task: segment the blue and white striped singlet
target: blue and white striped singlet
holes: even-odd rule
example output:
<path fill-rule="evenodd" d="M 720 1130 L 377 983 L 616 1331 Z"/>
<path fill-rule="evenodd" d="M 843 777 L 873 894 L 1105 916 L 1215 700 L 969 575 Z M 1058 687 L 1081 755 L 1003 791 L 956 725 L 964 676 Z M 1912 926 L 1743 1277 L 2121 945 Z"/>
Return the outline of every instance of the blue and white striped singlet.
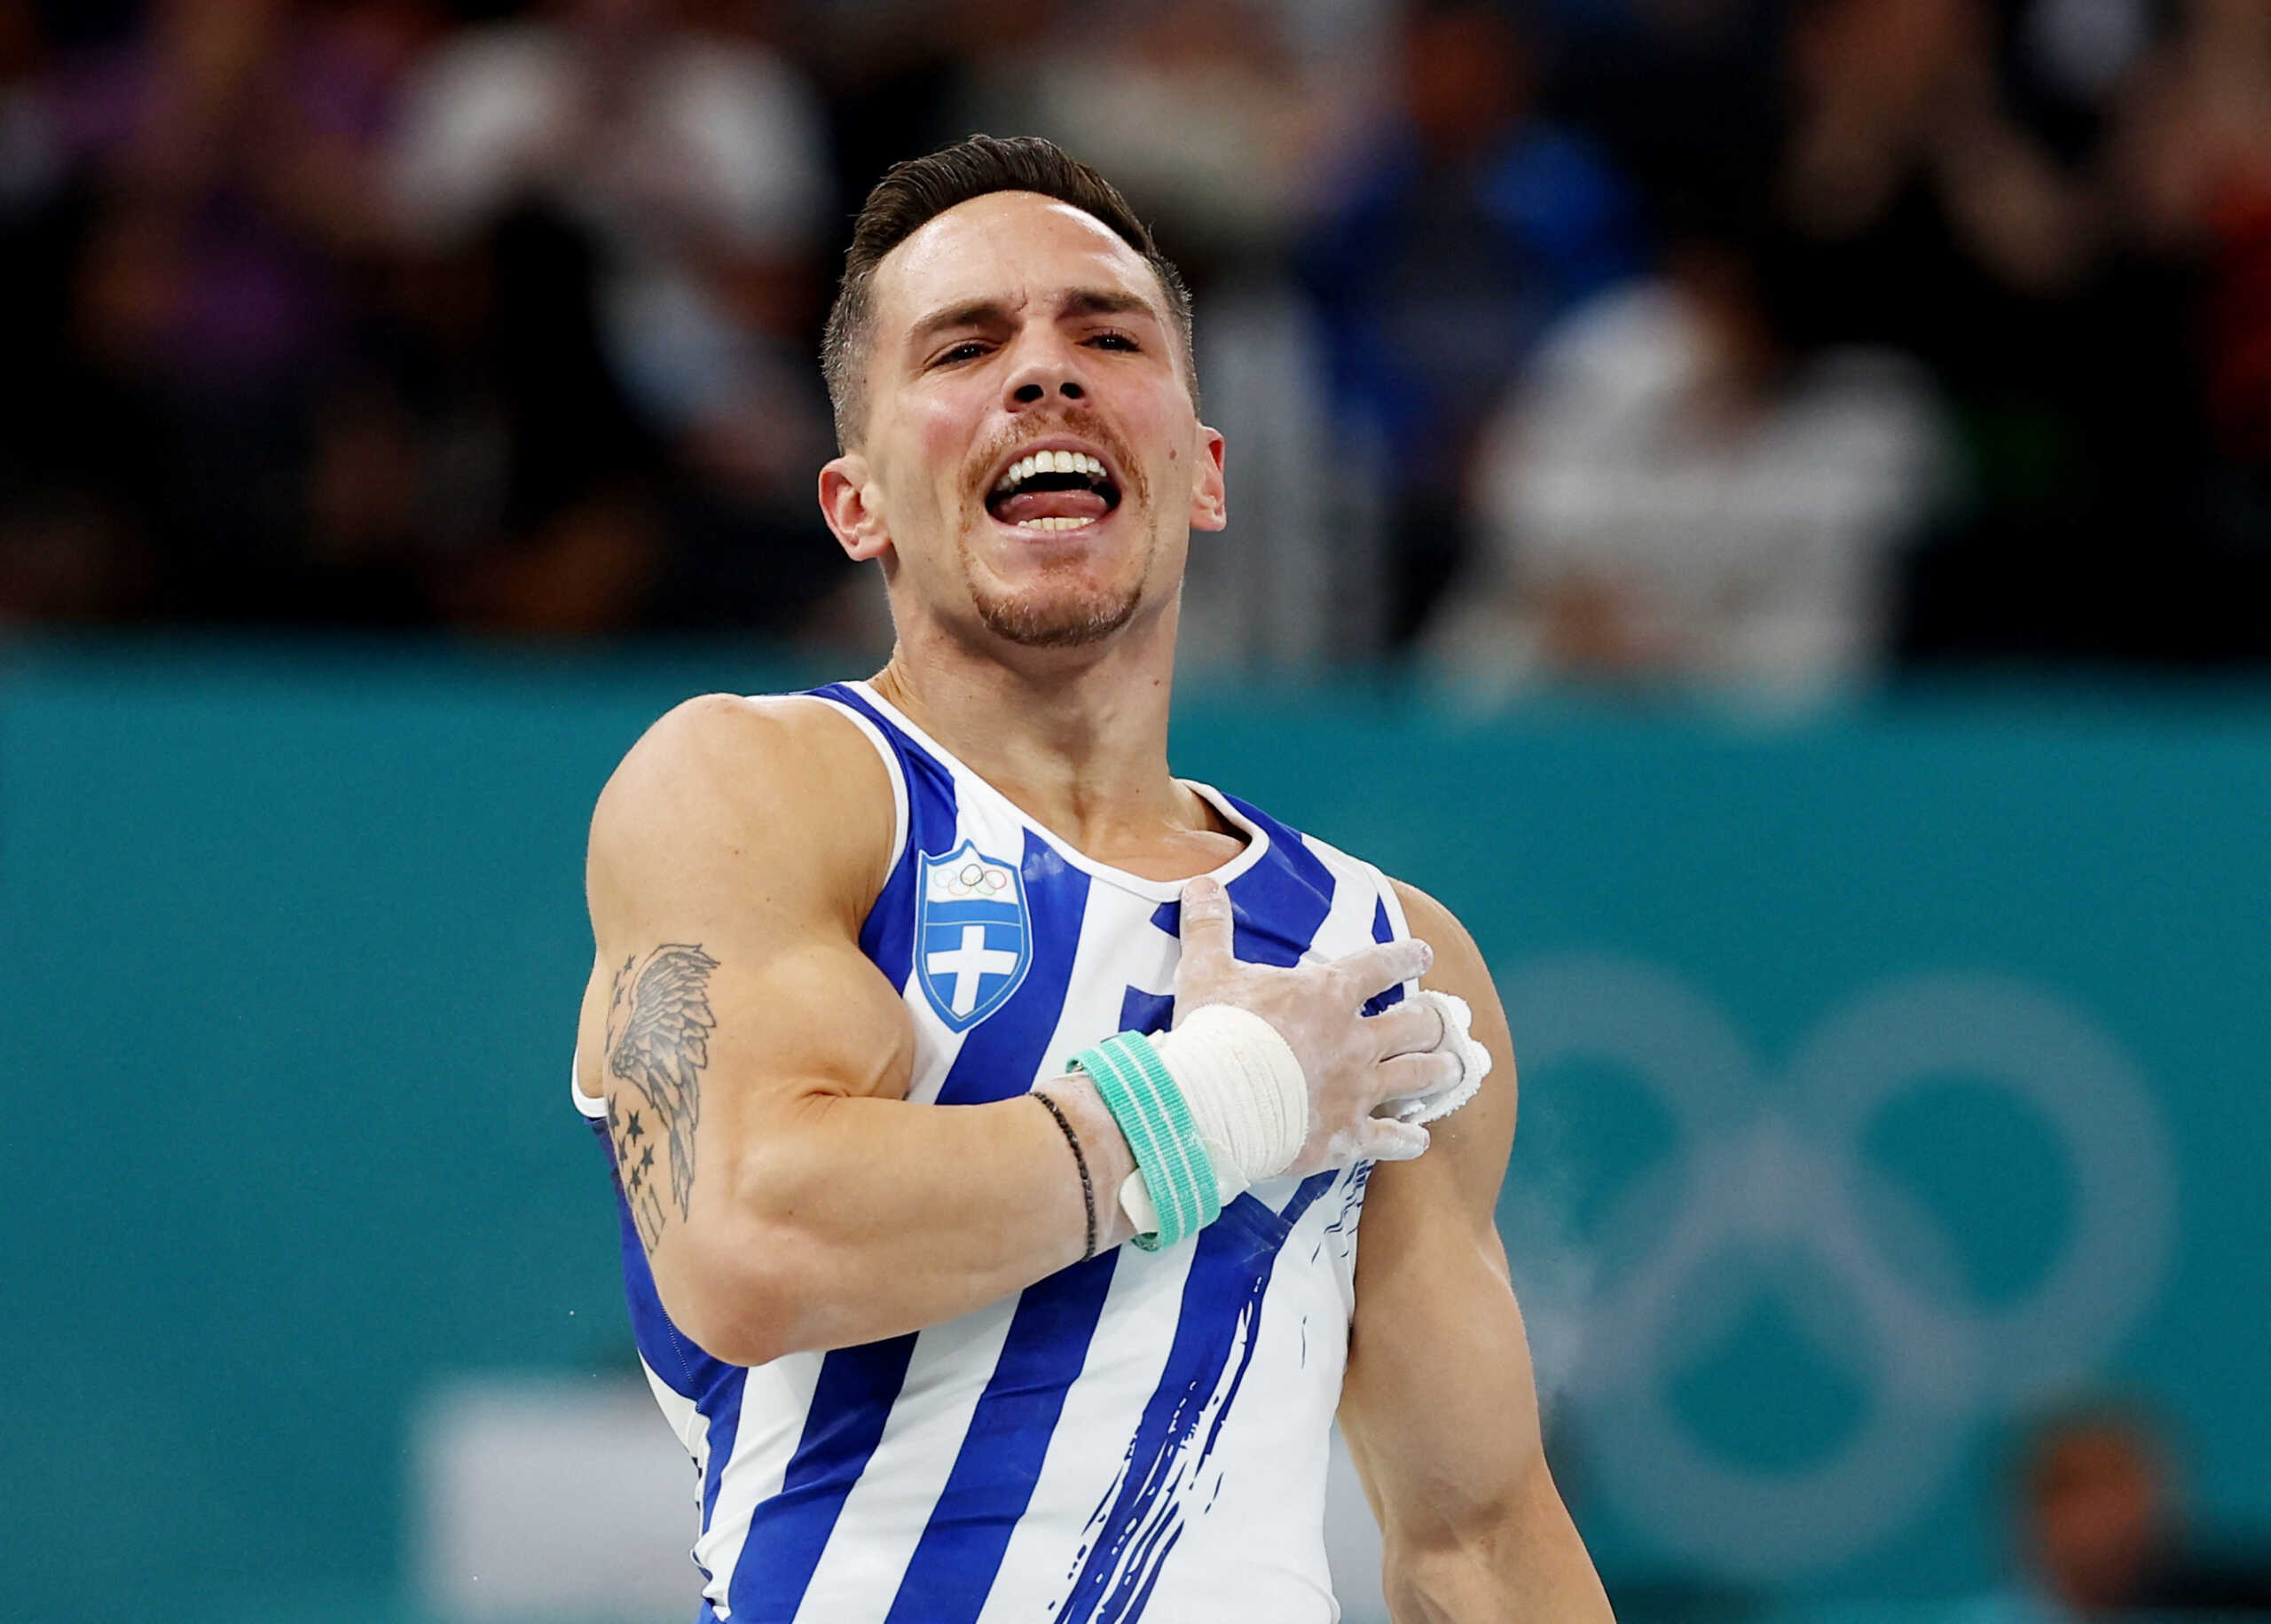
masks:
<path fill-rule="evenodd" d="M 671 1323 L 625 1207 L 621 1254 L 636 1340 L 654 1393 L 697 1466 L 701 1524 L 693 1555 L 704 1580 L 697 1624 L 1326 1624 L 1336 1618 L 1322 1534 L 1329 1440 L 1347 1354 L 1364 1166 L 1254 1186 L 1194 1240 L 1158 1254 L 1125 1245 L 1041 1280 L 1011 1298 L 915 1334 L 744 1368 L 709 1356 Z M 818 689 L 868 734 L 889 768 L 898 812 L 891 876 L 863 925 L 861 948 L 902 992 L 918 1035 L 910 1099 L 951 1105 L 1002 1100 L 1065 1072 L 1071 1056 L 1115 1031 L 1166 1027 L 1179 950 L 1178 883 L 1145 880 L 1096 863 L 1060 842 L 928 738 L 863 683 Z M 1194 785 L 1248 841 L 1220 874 L 1234 903 L 1238 957 L 1285 965 L 1408 935 L 1398 899 L 1379 872 L 1210 788 Z M 607 1146 L 602 1105 L 578 1094 L 577 1102 Z"/>

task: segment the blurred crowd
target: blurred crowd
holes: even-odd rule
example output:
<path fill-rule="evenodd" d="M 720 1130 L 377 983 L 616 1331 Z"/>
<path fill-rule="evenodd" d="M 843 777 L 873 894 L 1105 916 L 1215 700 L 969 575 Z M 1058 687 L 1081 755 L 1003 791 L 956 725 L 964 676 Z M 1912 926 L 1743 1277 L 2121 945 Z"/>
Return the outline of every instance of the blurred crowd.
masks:
<path fill-rule="evenodd" d="M 208 623 L 571 634 L 696 628 L 872 646 L 880 608 L 818 524 L 813 475 L 833 447 L 814 342 L 853 212 L 886 164 L 976 130 L 1049 135 L 1119 182 L 1196 285 L 1209 411 L 1230 438 L 1233 533 L 1195 567 L 1189 624 L 1202 659 L 1288 664 L 1400 656 L 1488 684 L 1565 678 L 1836 687 L 1900 664 L 2057 660 L 2228 664 L 2271 659 L 2271 7 L 2258 0 L 0 0 L 0 307 L 10 387 L 0 399 L 0 623 Z"/>

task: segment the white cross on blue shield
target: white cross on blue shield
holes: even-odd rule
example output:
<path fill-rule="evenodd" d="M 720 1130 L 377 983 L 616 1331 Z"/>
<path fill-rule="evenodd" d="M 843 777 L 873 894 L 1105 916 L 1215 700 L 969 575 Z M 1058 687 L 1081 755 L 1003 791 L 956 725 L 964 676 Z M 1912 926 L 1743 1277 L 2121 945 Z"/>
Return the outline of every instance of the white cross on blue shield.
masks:
<path fill-rule="evenodd" d="M 1031 961 L 1031 928 L 1018 866 L 982 854 L 967 840 L 946 857 L 922 856 L 915 952 L 917 979 L 930 1004 L 951 1032 L 963 1032 L 994 1013 L 1015 992 Z"/>

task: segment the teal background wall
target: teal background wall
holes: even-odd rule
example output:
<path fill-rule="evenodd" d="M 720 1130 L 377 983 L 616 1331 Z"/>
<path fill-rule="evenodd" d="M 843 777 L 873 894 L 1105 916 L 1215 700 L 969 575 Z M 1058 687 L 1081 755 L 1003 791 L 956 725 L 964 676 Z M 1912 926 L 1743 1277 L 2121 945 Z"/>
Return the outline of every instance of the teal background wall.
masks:
<path fill-rule="evenodd" d="M 1190 692 L 1177 724 L 1176 763 L 1438 894 L 1466 920 L 1510 992 L 1524 1065 L 1524 1125 L 1502 1209 L 1581 1519 L 1607 1572 L 1629 1582 L 1689 1578 L 1800 1597 L 1942 1597 L 1987 1582 L 1999 1563 L 1990 1475 L 2012 1408 L 2085 1382 L 2148 1395 L 2182 1436 L 2197 1503 L 2215 1522 L 2271 1528 L 2271 1258 L 2260 1203 L 2271 1124 L 2271 694 L 1977 691 L 1914 694 L 1818 720 L 1550 708 L 1486 716 L 1374 687 L 1320 694 Z M 650 718 L 685 693 L 824 676 L 743 657 L 575 660 L 88 646 L 19 651 L 0 669 L 0 1048 L 10 1104 L 0 1341 L 9 1415 L 0 1435 L 0 1619 L 66 1619 L 122 1598 L 178 1617 L 388 1616 L 402 1579 L 405 1416 L 444 1375 L 501 1369 L 615 1374 L 629 1364 L 601 1162 L 565 1100 L 570 1024 L 590 953 L 579 894 L 584 819 L 611 764 Z M 1790 1063 L 1843 1018 L 1927 979 L 2016 992 L 2085 1034 L 2144 1114 L 2133 1188 L 2096 1189 L 2059 1136 L 2057 1112 L 2089 1090 L 2030 1105 L 1977 1045 L 1914 1061 L 1877 1108 L 1833 1131 L 1839 1076 Z M 1876 1418 L 1915 1409 L 1945 1448 L 1849 1510 L 1860 1533 L 1767 1526 L 1725 1562 L 1634 1483 L 1616 1434 L 1640 1389 L 1696 1456 L 1773 1513 L 1775 1485 L 1832 1480 Z M 2075 1333 L 2064 1369 L 2000 1336 L 2102 1204 L 2146 1240 L 2126 1263 L 2129 1305 Z M 1753 1170 L 1733 1232 L 1676 1282 L 1641 1369 L 1599 1327 L 1696 1225 L 1699 1152 L 1725 1122 L 1731 1165 Z M 1624 975 L 1677 995 L 1591 1032 L 1571 987 L 1615 988 Z M 1870 1320 L 1890 1300 L 1959 1326 L 1953 1365 L 1919 1378 L 1935 1347 Z M 1856 1213 L 1867 1267 L 1824 1265 L 1811 1200 Z M 1731 1102 L 1699 1131 L 1676 1104 L 1683 1088 Z M 1678 1045 L 1708 1029 L 1742 1060 Z"/>

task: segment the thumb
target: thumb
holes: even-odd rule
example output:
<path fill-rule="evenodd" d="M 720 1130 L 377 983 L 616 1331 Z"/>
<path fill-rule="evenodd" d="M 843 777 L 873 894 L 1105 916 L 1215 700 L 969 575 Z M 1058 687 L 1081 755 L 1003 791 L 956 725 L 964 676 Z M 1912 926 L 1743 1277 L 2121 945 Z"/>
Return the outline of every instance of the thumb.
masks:
<path fill-rule="evenodd" d="M 1233 910 L 1225 888 L 1213 876 L 1199 876 L 1184 883 L 1181 898 L 1180 933 L 1184 967 L 1192 967 L 1194 960 L 1228 959 L 1232 955 L 1234 931 Z"/>

